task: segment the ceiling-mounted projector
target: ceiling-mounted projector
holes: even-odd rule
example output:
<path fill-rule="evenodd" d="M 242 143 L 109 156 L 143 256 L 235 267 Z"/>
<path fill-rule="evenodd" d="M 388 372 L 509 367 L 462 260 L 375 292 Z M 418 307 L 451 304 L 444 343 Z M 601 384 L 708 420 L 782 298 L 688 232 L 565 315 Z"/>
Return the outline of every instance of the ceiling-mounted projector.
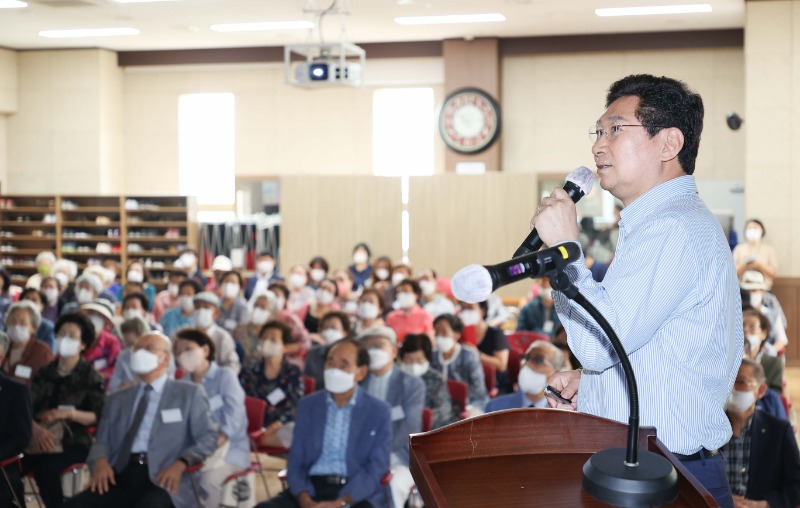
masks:
<path fill-rule="evenodd" d="M 287 83 L 308 88 L 338 86 L 346 86 L 359 87 L 363 86 L 363 73 L 365 65 L 365 50 L 353 44 L 344 42 L 332 44 L 307 44 L 286 46 L 284 52 L 284 60 L 285 76 Z"/>

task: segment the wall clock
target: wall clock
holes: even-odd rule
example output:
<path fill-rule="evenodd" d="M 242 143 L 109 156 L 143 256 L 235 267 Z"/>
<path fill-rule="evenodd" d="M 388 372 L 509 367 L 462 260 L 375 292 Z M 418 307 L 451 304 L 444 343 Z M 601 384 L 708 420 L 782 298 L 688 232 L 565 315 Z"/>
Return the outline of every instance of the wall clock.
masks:
<path fill-rule="evenodd" d="M 447 146 L 458 153 L 469 154 L 474 154 L 484 151 L 494 143 L 500 134 L 501 118 L 500 107 L 496 100 L 484 91 L 476 88 L 462 88 L 448 95 L 440 111 L 438 124 L 440 134 Z"/>

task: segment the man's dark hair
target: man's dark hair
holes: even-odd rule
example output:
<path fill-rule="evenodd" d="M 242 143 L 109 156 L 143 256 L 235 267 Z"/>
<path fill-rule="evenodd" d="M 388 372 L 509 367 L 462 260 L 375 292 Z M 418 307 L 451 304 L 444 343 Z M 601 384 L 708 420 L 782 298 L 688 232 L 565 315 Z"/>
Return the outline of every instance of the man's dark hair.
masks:
<path fill-rule="evenodd" d="M 340 321 L 342 325 L 343 329 L 345 335 L 349 335 L 351 331 L 351 324 L 349 315 L 342 311 L 329 311 L 323 315 L 319 321 L 320 330 L 323 323 L 331 319 L 336 319 Z"/>
<path fill-rule="evenodd" d="M 286 285 L 282 283 L 273 283 L 268 286 L 268 289 L 274 293 L 280 293 L 287 301 L 290 296 L 290 291 Z"/>
<path fill-rule="evenodd" d="M 86 348 L 89 348 L 95 340 L 95 328 L 89 319 L 85 315 L 77 313 L 71 313 L 60 316 L 55 325 L 54 330 L 55 334 L 58 335 L 58 333 L 64 324 L 68 323 L 72 323 L 76 325 L 80 328 L 81 336 L 81 341 Z"/>
<path fill-rule="evenodd" d="M 678 160 L 685 173 L 689 175 L 694 173 L 703 125 L 704 108 L 702 98 L 690 90 L 685 83 L 671 78 L 642 74 L 627 76 L 612 84 L 606 98 L 606 108 L 618 99 L 627 96 L 635 96 L 640 99 L 636 111 L 636 117 L 642 124 L 651 137 L 664 128 L 677 128 L 684 134 L 684 144 L 678 156 Z"/>
<path fill-rule="evenodd" d="M 136 292 L 138 293 L 130 293 L 125 296 L 122 303 L 123 309 L 128 301 L 136 299 L 140 301 L 142 307 L 146 312 L 149 307 L 149 300 L 145 294 Z"/>
<path fill-rule="evenodd" d="M 397 285 L 398 289 L 403 286 L 408 286 L 417 297 L 417 302 L 419 303 L 422 297 L 422 292 L 421 288 L 418 283 L 418 282 L 412 279 L 405 279 Z"/>
<path fill-rule="evenodd" d="M 319 264 L 323 270 L 324 270 L 326 274 L 329 270 L 329 265 L 327 261 L 324 257 L 318 256 L 314 256 L 309 263 L 309 267 L 313 267 L 315 264 Z"/>
<path fill-rule="evenodd" d="M 357 350 L 357 367 L 367 366 L 368 367 L 370 363 L 370 357 L 366 348 L 358 341 L 350 337 L 346 337 L 331 345 L 328 349 L 326 356 L 326 360 L 330 356 L 333 349 L 339 347 L 344 344 L 352 344 Z"/>
<path fill-rule="evenodd" d="M 398 352 L 401 360 L 403 359 L 404 355 L 418 351 L 422 351 L 429 363 L 432 359 L 432 347 L 430 339 L 426 334 L 409 334 L 406 335 Z"/>
<path fill-rule="evenodd" d="M 443 314 L 436 317 L 433 323 L 435 327 L 439 321 L 446 321 L 449 325 L 453 332 L 458 333 L 462 333 L 464 329 L 463 323 L 460 318 L 452 314 Z"/>
<path fill-rule="evenodd" d="M 766 334 L 768 337 L 772 331 L 772 327 L 769 318 L 758 311 L 754 309 L 750 308 L 748 309 L 743 309 L 743 317 L 751 316 L 759 320 L 760 327 Z"/>
<path fill-rule="evenodd" d="M 195 294 L 202 292 L 202 288 L 200 284 L 197 280 L 193 279 L 186 279 L 179 284 L 179 292 L 186 286 L 191 286 L 194 290 Z"/>

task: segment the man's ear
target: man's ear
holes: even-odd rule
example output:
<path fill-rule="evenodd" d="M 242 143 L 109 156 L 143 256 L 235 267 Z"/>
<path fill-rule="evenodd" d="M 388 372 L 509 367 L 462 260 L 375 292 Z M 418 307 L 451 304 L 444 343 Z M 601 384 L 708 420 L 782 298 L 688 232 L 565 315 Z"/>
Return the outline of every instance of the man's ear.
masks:
<path fill-rule="evenodd" d="M 766 393 L 768 386 L 766 383 L 762 383 L 759 387 L 757 392 L 756 395 L 756 400 L 763 398 Z"/>
<path fill-rule="evenodd" d="M 355 377 L 355 381 L 358 382 L 362 381 L 366 377 L 369 372 L 369 367 L 367 366 L 360 366 L 356 368 Z"/>
<path fill-rule="evenodd" d="M 661 153 L 661 160 L 664 162 L 671 160 L 677 157 L 681 150 L 684 144 L 684 134 L 678 129 L 673 127 L 662 130 L 663 141 Z"/>

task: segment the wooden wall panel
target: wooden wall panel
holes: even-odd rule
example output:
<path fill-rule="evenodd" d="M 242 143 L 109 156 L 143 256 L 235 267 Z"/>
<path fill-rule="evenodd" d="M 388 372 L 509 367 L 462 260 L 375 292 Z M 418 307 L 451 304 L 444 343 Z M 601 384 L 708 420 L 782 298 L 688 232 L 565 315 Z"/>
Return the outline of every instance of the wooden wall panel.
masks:
<path fill-rule="evenodd" d="M 471 263 L 494 264 L 509 259 L 529 231 L 530 220 L 537 206 L 537 175 L 515 175 L 496 173 L 488 173 L 481 176 L 467 176 L 451 174 L 410 178 L 409 200 L 410 242 L 409 257 L 414 269 L 433 267 L 442 276 L 450 277 L 460 268 Z M 519 282 L 498 291 L 501 296 L 524 296 L 530 288 L 531 283 Z"/>
<path fill-rule="evenodd" d="M 345 267 L 352 263 L 352 247 L 359 242 L 366 242 L 371 248 L 373 255 L 388 254 L 396 261 L 401 258 L 401 192 L 400 179 L 369 176 L 289 176 L 281 178 L 280 214 L 282 219 L 281 232 L 281 272 L 286 274 L 290 266 L 297 263 L 308 263 L 314 255 L 323 255 L 327 259 L 332 269 Z"/>
<path fill-rule="evenodd" d="M 787 334 L 789 341 L 786 352 L 786 364 L 792 366 L 800 368 L 800 278 L 776 278 L 773 284 L 772 292 L 778 299 L 783 309 L 787 319 Z"/>

